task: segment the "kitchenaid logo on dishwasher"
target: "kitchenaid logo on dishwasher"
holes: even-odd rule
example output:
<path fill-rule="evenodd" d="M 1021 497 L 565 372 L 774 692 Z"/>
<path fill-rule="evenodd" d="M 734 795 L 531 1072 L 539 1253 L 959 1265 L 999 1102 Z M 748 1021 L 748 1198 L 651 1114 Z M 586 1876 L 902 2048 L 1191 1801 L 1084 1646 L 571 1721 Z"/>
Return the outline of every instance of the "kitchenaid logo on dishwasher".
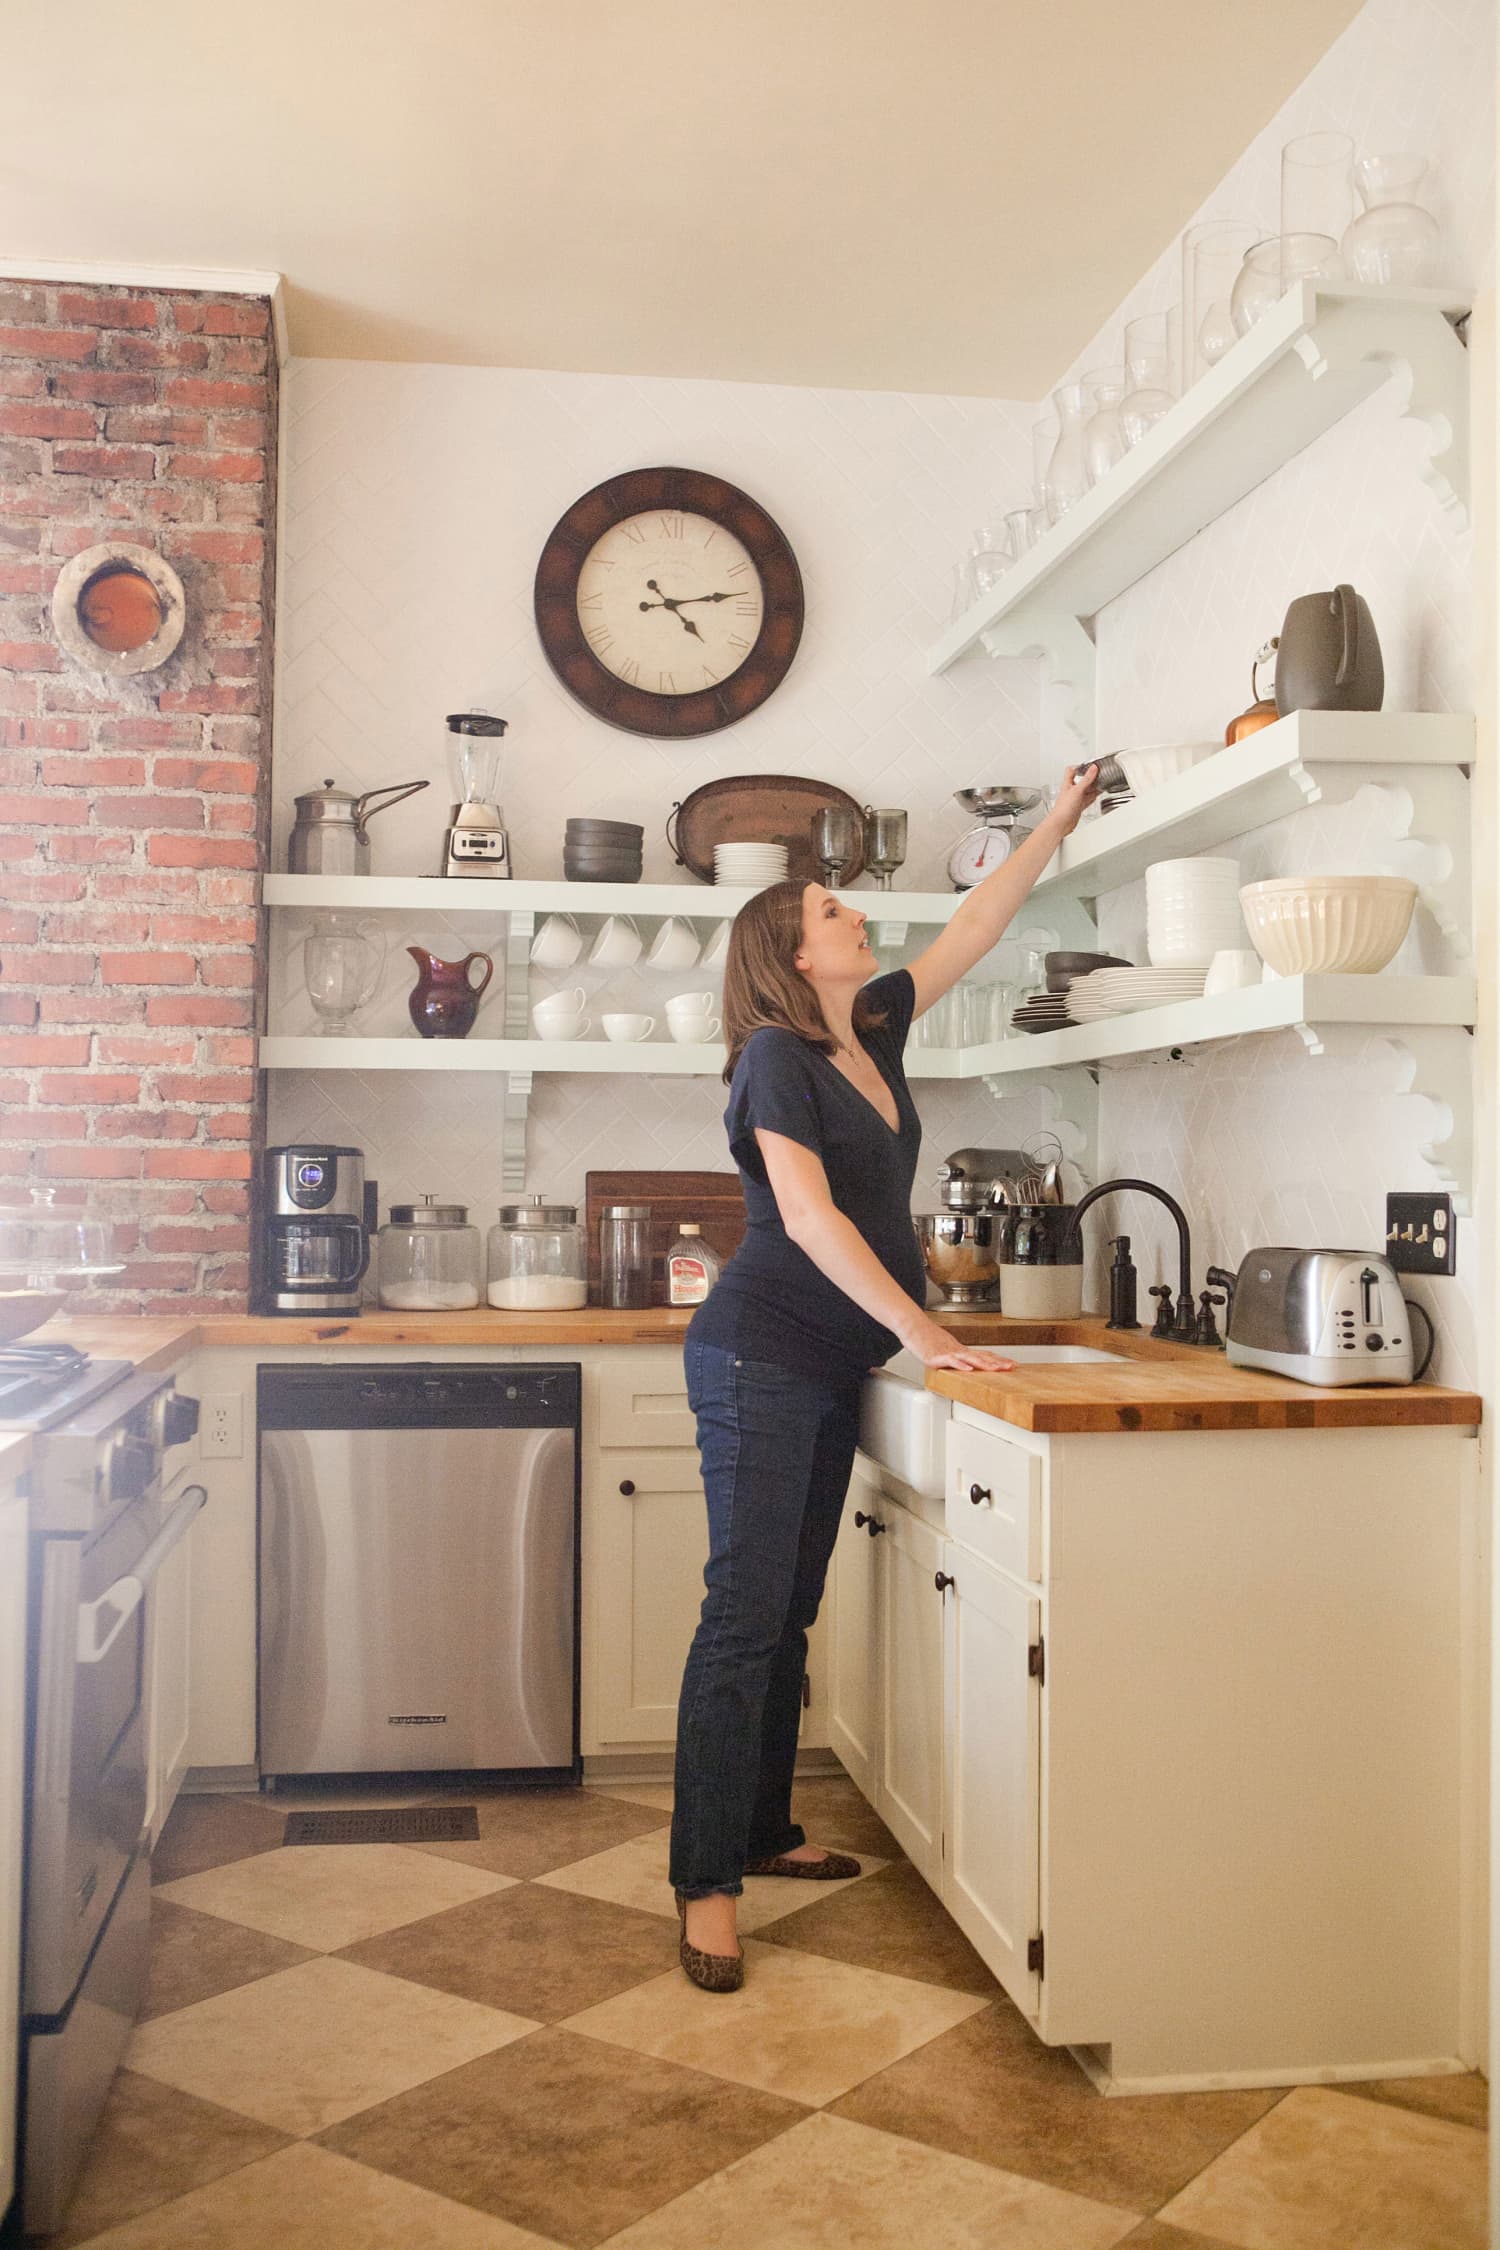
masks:
<path fill-rule="evenodd" d="M 390 1714 L 387 1718 L 387 1723 L 394 1726 L 435 1726 L 447 1724 L 447 1714 Z"/>

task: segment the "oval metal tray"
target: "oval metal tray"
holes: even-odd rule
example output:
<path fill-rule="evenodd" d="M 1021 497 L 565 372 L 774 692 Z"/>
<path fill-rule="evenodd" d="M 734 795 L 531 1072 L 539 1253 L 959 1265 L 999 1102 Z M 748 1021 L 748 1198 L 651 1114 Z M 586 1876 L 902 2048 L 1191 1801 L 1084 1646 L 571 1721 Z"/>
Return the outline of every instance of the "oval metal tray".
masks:
<path fill-rule="evenodd" d="M 863 809 L 855 799 L 839 787 L 804 777 L 780 775 L 725 776 L 704 785 L 674 807 L 665 830 L 678 864 L 686 866 L 700 881 L 714 881 L 714 846 L 729 841 L 763 841 L 784 844 L 788 851 L 788 876 L 805 881 L 818 881 L 822 875 L 811 843 L 812 814 L 826 806 L 841 806 L 853 812 L 857 826 L 856 856 L 841 880 L 846 887 L 864 870 Z"/>

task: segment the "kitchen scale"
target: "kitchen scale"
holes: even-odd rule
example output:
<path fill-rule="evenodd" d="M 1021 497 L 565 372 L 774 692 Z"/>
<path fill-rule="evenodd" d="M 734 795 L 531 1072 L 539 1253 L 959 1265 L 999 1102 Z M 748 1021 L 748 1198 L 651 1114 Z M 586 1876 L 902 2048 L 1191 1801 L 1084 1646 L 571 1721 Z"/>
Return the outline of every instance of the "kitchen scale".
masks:
<path fill-rule="evenodd" d="M 444 841 L 440 873 L 446 877 L 510 879 L 513 873 L 499 800 L 499 773 L 503 755 L 501 741 L 508 723 L 485 711 L 448 715 L 450 773 L 459 801 L 454 804 Z"/>
<path fill-rule="evenodd" d="M 1030 830 L 1016 826 L 1021 816 L 1041 804 L 1045 793 L 1041 788 L 1006 785 L 988 785 L 954 791 L 955 800 L 968 812 L 980 815 L 979 824 L 967 831 L 949 853 L 946 871 L 955 890 L 964 890 L 975 886 L 1009 858 L 1017 843 Z"/>

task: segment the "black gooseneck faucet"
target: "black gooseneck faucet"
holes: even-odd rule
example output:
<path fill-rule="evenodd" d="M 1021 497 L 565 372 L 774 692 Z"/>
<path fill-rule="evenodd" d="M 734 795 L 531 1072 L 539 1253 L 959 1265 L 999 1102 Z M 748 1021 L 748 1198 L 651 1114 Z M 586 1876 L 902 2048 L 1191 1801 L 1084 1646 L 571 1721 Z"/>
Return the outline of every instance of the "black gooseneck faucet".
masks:
<path fill-rule="evenodd" d="M 1179 1342 L 1192 1343 L 1198 1341 L 1192 1282 L 1190 1233 L 1187 1218 L 1181 1207 L 1169 1193 L 1156 1184 L 1138 1178 L 1120 1178 L 1103 1183 L 1086 1192 L 1075 1206 L 1071 1231 L 1078 1233 L 1081 1241 L 1083 1215 L 1091 1205 L 1106 1195 L 1126 1190 L 1135 1190 L 1156 1198 L 1168 1211 L 1176 1225 L 1179 1243 L 1179 1291 L 1173 1335 Z"/>

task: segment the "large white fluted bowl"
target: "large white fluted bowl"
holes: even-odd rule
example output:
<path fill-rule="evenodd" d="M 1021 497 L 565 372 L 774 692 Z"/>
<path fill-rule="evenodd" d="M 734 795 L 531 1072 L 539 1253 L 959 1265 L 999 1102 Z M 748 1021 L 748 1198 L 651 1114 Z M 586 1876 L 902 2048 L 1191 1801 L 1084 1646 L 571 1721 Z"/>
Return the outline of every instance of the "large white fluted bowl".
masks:
<path fill-rule="evenodd" d="M 1386 967 L 1407 937 L 1418 893 L 1414 882 L 1394 876 L 1298 876 L 1272 879 L 1245 885 L 1238 894 L 1251 940 L 1268 967 L 1281 976 L 1314 973 L 1374 973 Z"/>

